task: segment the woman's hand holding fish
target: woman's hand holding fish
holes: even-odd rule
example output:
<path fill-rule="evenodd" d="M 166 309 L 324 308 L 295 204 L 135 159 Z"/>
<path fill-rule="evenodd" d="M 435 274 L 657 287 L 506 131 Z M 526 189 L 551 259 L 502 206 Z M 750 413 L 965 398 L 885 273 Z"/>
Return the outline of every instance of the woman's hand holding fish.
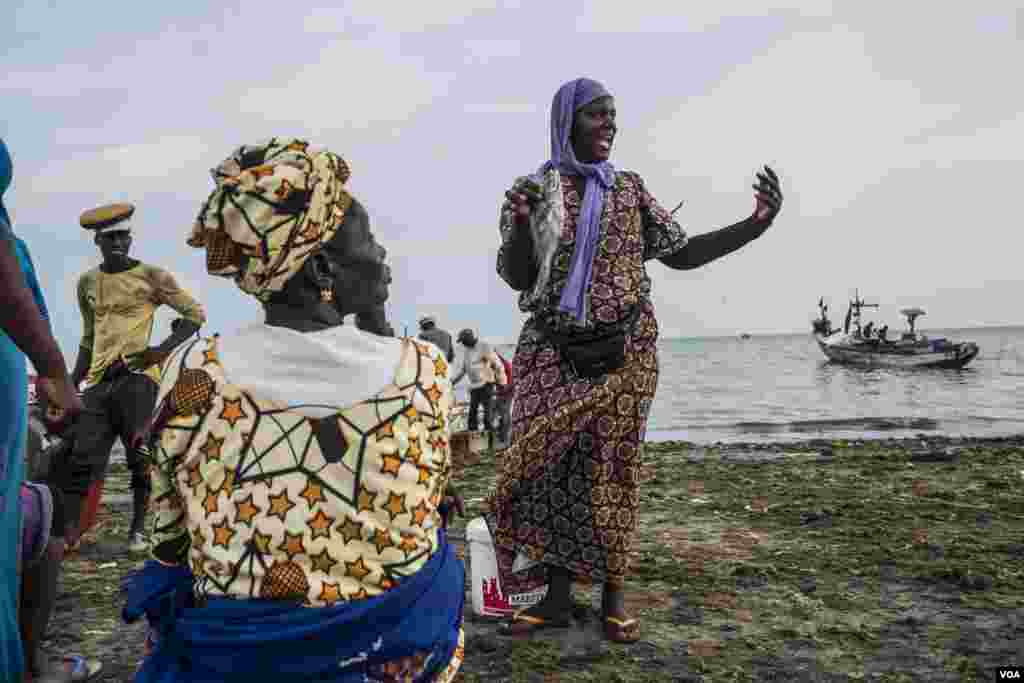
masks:
<path fill-rule="evenodd" d="M 505 193 L 506 199 L 506 206 L 512 210 L 517 223 L 524 223 L 528 220 L 533 206 L 542 199 L 542 189 L 533 181 L 527 178 L 521 178 Z"/>

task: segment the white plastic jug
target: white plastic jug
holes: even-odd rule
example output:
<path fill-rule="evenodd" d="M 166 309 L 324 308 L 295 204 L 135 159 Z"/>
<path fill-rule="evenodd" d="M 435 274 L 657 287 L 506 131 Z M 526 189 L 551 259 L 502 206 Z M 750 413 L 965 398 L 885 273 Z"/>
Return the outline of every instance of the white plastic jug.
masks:
<path fill-rule="evenodd" d="M 470 566 L 472 589 L 472 607 L 475 614 L 482 616 L 508 616 L 541 600 L 547 592 L 547 584 L 536 586 L 522 592 L 506 594 L 498 568 L 492 538 L 485 520 L 480 516 L 468 522 L 466 535 L 470 550 Z M 520 569 L 522 557 L 517 557 L 514 567 Z"/>

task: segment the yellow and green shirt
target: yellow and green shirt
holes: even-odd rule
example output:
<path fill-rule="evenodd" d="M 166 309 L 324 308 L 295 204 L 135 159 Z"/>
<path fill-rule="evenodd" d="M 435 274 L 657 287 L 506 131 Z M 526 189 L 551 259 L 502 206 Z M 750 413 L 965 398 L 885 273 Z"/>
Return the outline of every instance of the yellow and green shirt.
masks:
<path fill-rule="evenodd" d="M 180 287 L 173 275 L 163 269 L 140 262 L 134 267 L 119 273 L 109 274 L 97 267 L 82 275 L 78 284 L 78 300 L 83 322 L 83 333 L 80 346 L 91 350 L 91 362 L 86 379 L 89 386 L 99 383 L 106 369 L 117 360 L 145 350 L 149 345 L 153 327 L 155 311 L 163 304 L 171 307 L 186 319 L 201 326 L 205 321 L 205 310 L 190 294 Z M 159 365 L 146 369 L 146 374 L 159 382 Z"/>

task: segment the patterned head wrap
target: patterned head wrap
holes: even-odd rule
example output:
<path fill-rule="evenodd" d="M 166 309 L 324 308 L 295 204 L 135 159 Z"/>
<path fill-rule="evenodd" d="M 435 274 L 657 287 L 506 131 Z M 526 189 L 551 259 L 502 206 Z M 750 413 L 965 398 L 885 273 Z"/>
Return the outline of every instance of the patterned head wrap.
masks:
<path fill-rule="evenodd" d="M 201 209 L 187 242 L 191 247 L 205 248 L 209 274 L 232 278 L 243 291 L 265 302 L 299 271 L 307 258 L 335 235 L 353 200 L 344 187 L 350 175 L 349 166 L 340 156 L 325 150 L 311 150 L 304 140 L 275 138 L 263 145 L 241 147 L 212 171 L 216 187 Z"/>

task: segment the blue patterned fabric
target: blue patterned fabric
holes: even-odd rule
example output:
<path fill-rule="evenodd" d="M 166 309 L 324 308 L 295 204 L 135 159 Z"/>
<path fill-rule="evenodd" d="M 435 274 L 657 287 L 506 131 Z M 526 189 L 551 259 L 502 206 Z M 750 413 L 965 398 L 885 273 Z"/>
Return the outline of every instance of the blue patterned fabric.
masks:
<path fill-rule="evenodd" d="M 24 665 L 17 616 L 19 584 L 17 571 L 21 514 L 20 485 L 22 480 L 27 423 L 27 359 L 6 333 L 0 330 L 0 681 L 20 680 Z M 3 242 L 14 239 L 8 215 L 3 206 L 2 197 L 11 182 L 12 174 L 11 160 L 2 139 L 0 139 L 0 248 L 9 248 Z M 27 250 L 22 243 L 16 250 L 21 268 L 27 279 L 34 276 Z"/>
<path fill-rule="evenodd" d="M 364 683 L 368 667 L 426 652 L 432 653 L 431 666 L 419 680 L 428 682 L 448 665 L 458 643 L 464 602 L 464 568 L 442 533 L 440 547 L 422 569 L 382 595 L 337 606 L 310 608 L 284 601 L 212 599 L 203 607 L 194 607 L 191 571 L 185 567 L 171 567 L 152 560 L 126 581 L 128 597 L 122 616 L 130 624 L 145 615 L 159 635 L 155 649 L 136 676 L 136 683 L 223 683 L 263 680 L 272 673 L 278 680 L 332 683 Z"/>

